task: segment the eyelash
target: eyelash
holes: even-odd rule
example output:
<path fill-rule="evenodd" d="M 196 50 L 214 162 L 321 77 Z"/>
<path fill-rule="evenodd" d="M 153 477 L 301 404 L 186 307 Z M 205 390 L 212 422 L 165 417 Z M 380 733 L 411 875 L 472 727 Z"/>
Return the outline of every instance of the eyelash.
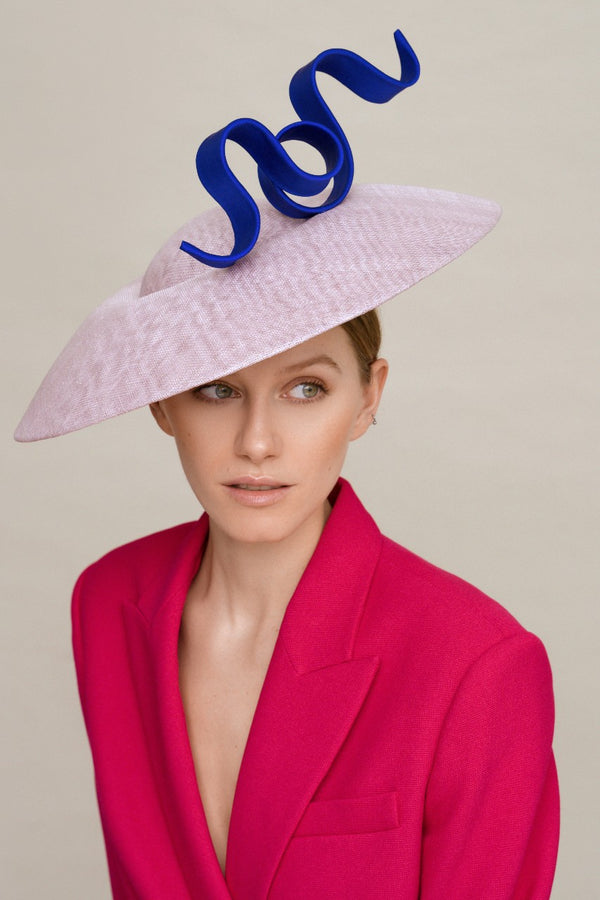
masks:
<path fill-rule="evenodd" d="M 235 394 L 237 393 L 234 388 L 224 382 L 211 382 L 197 387 L 192 390 L 193 395 L 204 402 L 220 404 L 230 399 L 235 399 Z M 228 387 L 234 392 L 234 396 L 225 398 L 210 397 L 203 393 L 203 389 L 219 387 L 220 386 Z"/>
<path fill-rule="evenodd" d="M 239 396 L 239 392 L 234 388 L 225 382 L 217 381 L 198 386 L 192 390 L 193 395 L 204 402 L 218 404 L 224 403 Z M 318 387 L 319 391 L 315 397 L 302 399 L 293 397 L 289 398 L 291 402 L 305 405 L 317 401 L 327 394 L 328 390 L 324 384 L 318 379 L 314 378 L 302 378 L 290 387 L 286 393 L 287 393 L 302 385 L 314 385 Z M 232 396 L 224 398 L 210 397 L 203 393 L 203 389 L 223 386 L 228 388 L 233 392 Z"/>
<path fill-rule="evenodd" d="M 303 378 L 298 381 L 289 389 L 288 393 L 295 388 L 304 385 L 313 385 L 319 388 L 319 392 L 313 398 L 290 398 L 291 402 L 295 402 L 305 404 L 315 402 L 323 398 L 328 392 L 328 390 L 320 380 L 315 378 Z"/>

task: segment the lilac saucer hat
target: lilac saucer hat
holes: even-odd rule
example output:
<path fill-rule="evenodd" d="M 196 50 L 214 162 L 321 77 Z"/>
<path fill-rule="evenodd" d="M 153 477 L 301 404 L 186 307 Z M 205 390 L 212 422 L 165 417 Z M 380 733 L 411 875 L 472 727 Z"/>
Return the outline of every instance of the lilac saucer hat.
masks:
<path fill-rule="evenodd" d="M 83 322 L 46 375 L 14 434 L 17 441 L 36 441 L 74 431 L 219 378 L 284 351 L 382 304 L 464 253 L 496 224 L 501 209 L 492 201 L 451 192 L 386 184 L 359 184 L 352 187 L 353 165 L 348 141 L 317 89 L 316 72 L 326 72 L 364 99 L 381 104 L 419 79 L 419 64 L 405 37 L 397 30 L 395 38 L 402 69 L 402 79 L 391 78 L 355 54 L 344 50 L 325 50 L 293 77 L 289 95 L 300 119 L 274 136 L 256 120 L 238 119 L 202 142 L 195 162 L 200 180 L 220 205 L 187 223 L 162 246 L 143 276 L 105 301 Z M 257 162 L 261 185 L 268 201 L 257 205 L 230 170 L 224 153 L 227 139 L 242 145 Z M 324 156 L 325 174 L 312 175 L 297 167 L 283 147 L 286 140 L 305 140 Z M 314 196 L 327 187 L 330 193 L 320 206 L 303 205 L 292 197 Z M 230 244 L 233 230 L 234 246 L 229 255 L 219 255 Z"/>

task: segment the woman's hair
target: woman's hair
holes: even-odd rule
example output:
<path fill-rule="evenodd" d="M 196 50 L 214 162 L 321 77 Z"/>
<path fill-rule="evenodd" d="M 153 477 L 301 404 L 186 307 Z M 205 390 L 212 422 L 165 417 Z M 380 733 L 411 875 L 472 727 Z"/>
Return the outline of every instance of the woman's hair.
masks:
<path fill-rule="evenodd" d="M 349 337 L 356 355 L 362 380 L 368 383 L 371 377 L 371 364 L 378 358 L 381 344 L 381 326 L 378 311 L 374 309 L 347 322 L 342 325 Z"/>

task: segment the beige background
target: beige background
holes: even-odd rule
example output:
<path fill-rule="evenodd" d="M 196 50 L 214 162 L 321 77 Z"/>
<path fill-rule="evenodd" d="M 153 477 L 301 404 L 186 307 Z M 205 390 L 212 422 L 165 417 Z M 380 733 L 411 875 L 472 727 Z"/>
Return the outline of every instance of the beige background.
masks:
<path fill-rule="evenodd" d="M 23 446 L 12 444 L 11 432 L 47 368 L 82 318 L 107 295 L 139 275 L 165 235 L 209 203 L 195 177 L 194 154 L 200 139 L 238 115 L 255 116 L 275 131 L 293 119 L 286 88 L 292 73 L 320 50 L 336 45 L 352 48 L 392 74 L 398 73 L 392 31 L 400 25 L 422 59 L 422 82 L 385 107 L 370 106 L 333 84 L 323 87 L 356 152 L 357 180 L 404 182 L 490 195 L 506 209 L 499 228 L 470 254 L 385 307 L 386 347 L 393 371 L 377 427 L 352 449 L 346 472 L 385 531 L 403 544 L 475 583 L 508 607 L 547 644 L 555 675 L 557 706 L 556 748 L 563 795 L 563 837 L 554 897 L 561 900 L 599 897 L 598 847 L 598 469 L 597 98 L 597 0 L 471 0 L 406 2 L 335 0 L 301 3 L 170 0 L 5 1 L 2 47 L 4 194 L 2 205 L 4 373 L 2 662 L 3 774 L 2 896 L 15 900 L 100 900 L 109 896 L 88 750 L 78 707 L 69 642 L 69 594 L 77 573 L 114 545 L 199 514 L 169 443 L 144 410 L 55 441 Z"/>

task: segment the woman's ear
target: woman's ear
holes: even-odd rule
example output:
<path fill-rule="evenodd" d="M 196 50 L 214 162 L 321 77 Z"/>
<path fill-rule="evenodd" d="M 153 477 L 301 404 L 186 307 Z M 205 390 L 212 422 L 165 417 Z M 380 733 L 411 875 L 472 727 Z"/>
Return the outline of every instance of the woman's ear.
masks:
<path fill-rule="evenodd" d="M 371 375 L 369 383 L 364 388 L 364 404 L 358 417 L 352 434 L 350 440 L 354 440 L 364 434 L 371 425 L 375 423 L 375 418 L 389 370 L 389 366 L 387 360 L 379 358 L 370 365 Z"/>
<path fill-rule="evenodd" d="M 168 418 L 160 401 L 149 404 L 150 410 L 155 420 L 163 432 L 173 437 L 173 432 Z"/>

